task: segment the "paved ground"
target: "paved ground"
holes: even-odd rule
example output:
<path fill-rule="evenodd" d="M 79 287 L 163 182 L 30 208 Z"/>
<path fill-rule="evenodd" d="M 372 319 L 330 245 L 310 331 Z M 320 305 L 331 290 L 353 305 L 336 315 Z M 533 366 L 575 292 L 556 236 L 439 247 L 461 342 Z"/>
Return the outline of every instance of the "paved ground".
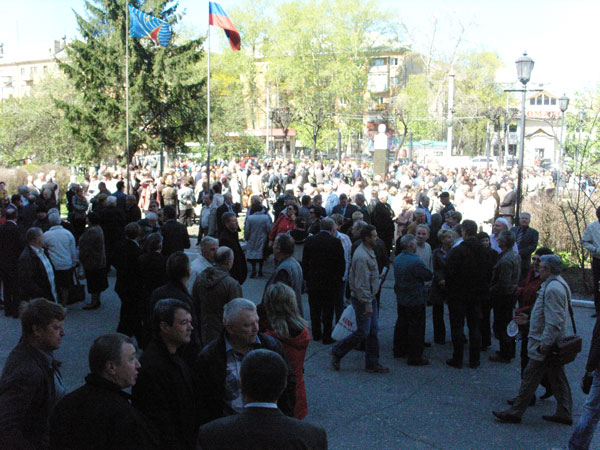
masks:
<path fill-rule="evenodd" d="M 329 346 L 311 342 L 306 358 L 305 372 L 309 411 L 308 421 L 325 426 L 331 449 L 548 449 L 564 447 L 570 436 L 572 427 L 544 422 L 540 416 L 553 413 L 554 400 L 541 401 L 527 411 L 520 426 L 497 423 L 490 410 L 506 407 L 505 400 L 515 395 L 519 385 L 519 361 L 514 361 L 511 365 L 493 364 L 487 361 L 487 355 L 482 353 L 482 365 L 478 370 L 448 368 L 444 362 L 451 355 L 451 345 L 434 346 L 424 352 L 433 364 L 425 367 L 407 367 L 404 361 L 392 359 L 392 334 L 396 314 L 392 283 L 389 279 L 383 289 L 380 319 L 381 362 L 392 369 L 388 375 L 376 375 L 364 373 L 364 355 L 354 351 L 342 360 L 342 371 L 334 372 L 330 367 Z M 82 304 L 69 307 L 64 344 L 55 356 L 64 363 L 62 371 L 69 391 L 79 386 L 87 372 L 87 352 L 94 338 L 103 333 L 115 330 L 118 318 L 119 301 L 112 289 L 115 277 L 110 277 L 111 288 L 103 294 L 103 307 L 94 311 L 82 311 Z M 576 319 L 580 333 L 584 338 L 584 352 L 566 369 L 573 393 L 575 420 L 579 417 L 584 398 L 579 388 L 579 380 L 583 370 L 594 323 L 589 309 L 575 308 Z M 0 316 L 0 368 L 20 336 L 19 321 Z M 245 296 L 258 302 L 272 265 L 267 264 L 264 279 L 246 281 L 243 287 Z M 431 341 L 431 313 L 428 309 L 427 336 Z M 600 438 L 595 438 L 591 448 L 600 448 Z M 309 306 L 304 295 L 305 312 Z"/>

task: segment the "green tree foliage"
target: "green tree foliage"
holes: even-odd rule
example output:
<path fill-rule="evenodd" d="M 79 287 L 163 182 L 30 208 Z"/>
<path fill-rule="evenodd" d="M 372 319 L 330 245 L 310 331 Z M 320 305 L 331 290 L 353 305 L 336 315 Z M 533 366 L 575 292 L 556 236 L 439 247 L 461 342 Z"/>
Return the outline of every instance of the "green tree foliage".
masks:
<path fill-rule="evenodd" d="M 60 67 L 82 95 L 81 105 L 66 100 L 57 102 L 69 121 L 73 135 L 85 148 L 87 153 L 97 159 L 126 156 L 125 146 L 125 98 L 126 94 L 125 47 L 127 41 L 126 6 L 124 2 L 116 0 L 87 0 L 85 4 L 88 14 L 86 18 L 76 14 L 80 32 L 83 39 L 73 43 L 67 50 L 68 60 L 60 63 Z M 151 41 L 129 37 L 129 90 L 130 144 L 131 154 L 140 149 L 155 151 L 160 145 L 160 135 L 168 148 L 181 150 L 185 141 L 189 139 L 198 140 L 205 127 L 205 78 L 196 71 L 196 65 L 202 58 L 201 39 L 192 39 L 181 43 L 174 34 L 168 48 L 155 46 Z M 173 25 L 177 23 L 176 9 L 177 5 L 168 0 L 151 0 L 143 1 L 130 0 L 130 4 Z"/>
<path fill-rule="evenodd" d="M 73 104 L 81 103 L 81 97 L 73 88 L 63 75 L 45 77 L 41 82 L 33 87 L 30 95 L 19 99 L 13 98 L 0 102 L 0 164 L 8 166 L 14 165 L 30 158 L 35 164 L 50 163 L 69 165 L 89 161 L 89 156 L 85 152 L 85 148 L 78 143 L 73 141 L 68 122 L 55 105 L 55 101 L 68 101 Z"/>

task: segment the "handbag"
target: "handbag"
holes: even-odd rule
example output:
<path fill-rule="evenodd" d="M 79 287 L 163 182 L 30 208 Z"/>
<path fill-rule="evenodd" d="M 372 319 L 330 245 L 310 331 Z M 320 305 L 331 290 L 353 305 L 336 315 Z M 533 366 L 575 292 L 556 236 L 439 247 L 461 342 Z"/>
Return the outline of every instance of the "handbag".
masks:
<path fill-rule="evenodd" d="M 67 306 L 78 302 L 84 301 L 86 297 L 85 286 L 81 284 L 79 278 L 77 274 L 77 270 L 74 270 L 73 273 L 75 281 L 75 284 L 69 287 L 68 292 L 68 297 Z"/>
<path fill-rule="evenodd" d="M 546 360 L 553 365 L 565 365 L 570 363 L 575 360 L 577 356 L 582 350 L 582 338 L 577 333 L 575 321 L 570 299 L 567 293 L 567 304 L 571 320 L 573 331 L 573 335 L 566 336 L 559 338 L 555 344 L 551 348 L 549 353 L 546 357 Z"/>
<path fill-rule="evenodd" d="M 356 316 L 355 311 L 352 305 L 348 305 L 344 310 L 342 315 L 338 323 L 335 327 L 331 335 L 332 338 L 339 341 L 345 338 L 357 330 Z"/>

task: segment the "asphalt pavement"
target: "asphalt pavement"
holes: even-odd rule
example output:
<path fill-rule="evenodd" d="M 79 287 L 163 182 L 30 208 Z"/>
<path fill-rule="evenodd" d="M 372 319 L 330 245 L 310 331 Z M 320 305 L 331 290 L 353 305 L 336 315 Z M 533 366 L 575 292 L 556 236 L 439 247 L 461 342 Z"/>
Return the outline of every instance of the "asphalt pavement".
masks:
<path fill-rule="evenodd" d="M 491 410 L 507 408 L 506 400 L 515 396 L 520 385 L 520 363 L 517 357 L 511 364 L 490 363 L 487 358 L 498 348 L 495 341 L 487 353 L 482 353 L 480 368 L 456 370 L 445 365 L 452 352 L 447 315 L 447 343 L 426 348 L 424 356 L 432 362 L 429 366 L 409 367 L 405 361 L 392 358 L 392 340 L 396 311 L 392 277 L 390 275 L 382 290 L 380 318 L 380 362 L 391 369 L 390 374 L 369 374 L 364 371 L 364 353 L 354 350 L 341 361 L 341 371 L 335 373 L 330 364 L 330 346 L 311 341 L 306 357 L 305 374 L 309 413 L 306 420 L 326 428 L 331 449 L 529 449 L 544 449 L 563 448 L 571 435 L 572 427 L 544 422 L 540 416 L 554 413 L 554 399 L 539 401 L 525 413 L 522 423 L 517 425 L 496 422 Z M 109 279 L 111 287 L 103 293 L 101 309 L 90 311 L 82 311 L 82 303 L 68 307 L 68 316 L 65 323 L 66 336 L 56 358 L 62 362 L 61 370 L 69 392 L 81 385 L 88 371 L 87 356 L 90 345 L 97 336 L 116 330 L 120 301 L 112 289 L 115 280 L 113 271 Z M 578 385 L 583 373 L 594 323 L 589 308 L 576 307 L 575 314 L 578 330 L 584 341 L 584 350 L 566 370 L 573 394 L 574 422 L 578 421 L 585 398 Z M 20 338 L 20 322 L 0 314 L 0 368 Z M 266 281 L 272 269 L 272 262 L 267 262 L 263 279 L 248 279 L 243 286 L 244 296 L 256 302 L 260 301 Z M 427 310 L 426 340 L 432 341 L 431 309 Z M 596 437 L 589 448 L 600 448 L 600 438 Z M 304 308 L 308 320 L 308 301 L 303 295 Z M 536 394 L 540 395 L 545 391 L 541 386 Z"/>

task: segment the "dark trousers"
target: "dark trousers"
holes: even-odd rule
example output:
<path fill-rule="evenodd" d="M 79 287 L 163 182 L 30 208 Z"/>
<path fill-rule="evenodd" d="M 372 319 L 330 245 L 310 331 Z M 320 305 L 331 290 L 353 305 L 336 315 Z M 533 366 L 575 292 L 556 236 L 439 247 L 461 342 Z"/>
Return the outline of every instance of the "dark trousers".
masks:
<path fill-rule="evenodd" d="M 491 310 L 490 299 L 486 295 L 481 301 L 481 314 L 480 325 L 481 343 L 481 347 L 484 349 L 491 346 Z"/>
<path fill-rule="evenodd" d="M 135 337 L 140 347 L 144 345 L 145 338 L 143 331 L 142 318 L 138 311 L 137 299 L 133 296 L 122 295 L 118 294 L 121 300 L 121 304 L 119 322 L 116 331 L 131 337 Z"/>
<path fill-rule="evenodd" d="M 499 356 L 505 359 L 511 359 L 515 357 L 516 349 L 515 340 L 507 335 L 506 328 L 508 324 L 512 319 L 513 315 L 514 300 L 513 296 L 497 296 L 492 298 L 492 305 L 494 309 L 494 316 L 493 329 L 495 337 L 499 340 L 499 345 L 500 349 Z"/>
<path fill-rule="evenodd" d="M 183 224 L 187 227 L 191 226 L 193 222 L 194 210 L 192 209 L 181 209 L 179 213 L 179 222 Z"/>
<path fill-rule="evenodd" d="M 463 360 L 465 339 L 464 331 L 465 319 L 469 330 L 469 360 L 470 364 L 479 363 L 480 359 L 481 340 L 480 327 L 480 316 L 481 310 L 480 303 L 473 299 L 468 300 L 455 300 L 450 302 L 448 306 L 449 308 L 451 332 L 453 347 L 453 360 L 462 364 Z"/>
<path fill-rule="evenodd" d="M 408 362 L 419 361 L 422 357 L 424 345 L 425 331 L 426 310 L 425 305 L 411 306 L 406 306 L 398 304 L 397 307 L 398 315 L 394 330 L 393 353 L 395 357 L 400 357 L 407 356 Z"/>
<path fill-rule="evenodd" d="M 3 286 L 3 293 L 5 313 L 6 316 L 12 316 L 17 317 L 18 315 L 19 304 L 18 293 L 18 275 L 15 271 L 2 270 L 0 276 Z"/>
<path fill-rule="evenodd" d="M 441 344 L 445 343 L 446 333 L 446 328 L 444 320 L 444 302 L 440 300 L 440 303 L 432 305 L 432 318 L 434 337 L 434 343 Z"/>
<path fill-rule="evenodd" d="M 596 313 L 600 313 L 600 288 L 599 284 L 600 280 L 600 258 L 592 258 L 592 270 L 593 278 L 594 300 Z"/>
<path fill-rule="evenodd" d="M 310 290 L 308 293 L 308 298 L 310 310 L 311 325 L 313 337 L 314 340 L 319 340 L 322 338 L 330 338 L 331 336 L 334 311 L 335 299 L 339 289 L 337 288 L 330 290 Z"/>

